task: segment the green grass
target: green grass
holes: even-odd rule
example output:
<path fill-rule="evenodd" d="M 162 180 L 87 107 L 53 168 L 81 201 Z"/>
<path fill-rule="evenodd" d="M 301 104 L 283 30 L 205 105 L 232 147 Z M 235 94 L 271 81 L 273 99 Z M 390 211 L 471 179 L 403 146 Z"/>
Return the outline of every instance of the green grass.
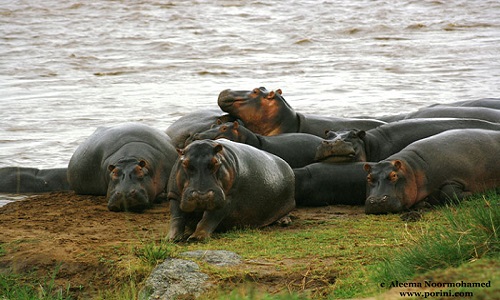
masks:
<path fill-rule="evenodd" d="M 418 275 L 432 270 L 456 267 L 468 262 L 477 260 L 483 257 L 500 257 L 500 197 L 496 194 L 490 194 L 471 201 L 465 201 L 458 205 L 445 208 L 440 211 L 447 223 L 443 225 L 437 226 L 434 232 L 430 234 L 422 234 L 403 249 L 385 258 L 383 262 L 374 267 L 373 276 L 374 281 L 387 283 L 397 281 L 404 282 Z"/>
<path fill-rule="evenodd" d="M 2 300 L 4 299 L 15 300 L 17 299 L 22 300 L 60 300 L 73 299 L 70 295 L 70 287 L 68 286 L 64 289 L 56 287 L 55 282 L 55 278 L 59 270 L 59 266 L 57 266 L 53 273 L 48 277 L 37 279 L 24 277 L 12 274 L 4 274 L 0 273 L 0 295 Z"/>

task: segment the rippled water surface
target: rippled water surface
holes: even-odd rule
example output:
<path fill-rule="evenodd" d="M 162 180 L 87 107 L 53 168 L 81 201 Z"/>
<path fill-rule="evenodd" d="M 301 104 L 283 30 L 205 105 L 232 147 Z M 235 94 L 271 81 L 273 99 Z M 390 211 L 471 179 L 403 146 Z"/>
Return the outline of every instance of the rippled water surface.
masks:
<path fill-rule="evenodd" d="M 500 4 L 497 0 L 397 1 L 171 1 L 85 1 L 1 1 L 0 11 L 0 166 L 64 167 L 78 145 L 98 127 L 136 120 L 164 130 L 180 116 L 197 109 L 216 106 L 218 93 L 225 88 L 248 89 L 263 85 L 270 90 L 281 88 L 286 99 L 298 111 L 342 116 L 379 115 L 409 111 L 432 103 L 500 96 Z"/>

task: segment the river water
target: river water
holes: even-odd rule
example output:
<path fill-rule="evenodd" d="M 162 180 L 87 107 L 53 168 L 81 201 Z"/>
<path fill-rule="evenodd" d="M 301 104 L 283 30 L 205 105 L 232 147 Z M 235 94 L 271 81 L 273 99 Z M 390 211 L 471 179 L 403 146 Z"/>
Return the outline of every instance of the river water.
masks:
<path fill-rule="evenodd" d="M 500 96 L 500 4 L 499 0 L 375 1 L 362 0 L 350 1 L 274 1 L 252 0 L 196 1 L 118 0 L 114 1 L 4 0 L 0 5 L 0 166 L 16 166 L 44 168 L 65 167 L 77 146 L 99 126 L 132 121 L 142 122 L 163 130 L 183 114 L 207 107 L 216 107 L 218 93 L 227 88 L 249 90 L 263 85 L 270 90 L 281 88 L 286 99 L 297 111 L 338 116 L 374 116 L 411 111 L 428 104 Z"/>

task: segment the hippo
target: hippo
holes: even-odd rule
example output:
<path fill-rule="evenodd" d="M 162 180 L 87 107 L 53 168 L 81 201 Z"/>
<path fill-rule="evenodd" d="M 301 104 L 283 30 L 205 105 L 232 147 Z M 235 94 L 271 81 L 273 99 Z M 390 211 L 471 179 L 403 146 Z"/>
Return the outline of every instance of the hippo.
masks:
<path fill-rule="evenodd" d="M 500 130 L 500 124 L 476 119 L 444 118 L 424 119 L 409 119 L 383 125 L 367 131 L 359 130 L 329 131 L 326 138 L 318 148 L 316 158 L 319 161 L 352 162 L 352 161 L 365 162 L 377 162 L 393 154 L 398 152 L 408 145 L 413 142 L 451 129 L 474 128 L 483 129 Z"/>
<path fill-rule="evenodd" d="M 214 139 L 225 138 L 235 142 L 244 143 L 278 156 L 285 160 L 292 168 L 299 168 L 315 162 L 316 150 L 324 139 L 314 135 L 303 133 L 288 133 L 272 136 L 264 136 L 254 133 L 238 123 L 238 121 L 223 123 L 220 120 L 217 125 L 206 131 L 194 135 L 194 140 L 207 139 Z"/>
<path fill-rule="evenodd" d="M 472 193 L 480 192 L 500 186 L 500 165 L 497 160 L 500 155 L 500 131 L 480 129 L 454 129 L 414 142 L 399 152 L 377 163 L 366 163 L 364 168 L 367 173 L 367 198 L 365 204 L 365 212 L 369 214 L 392 213 L 400 212 L 413 206 L 427 197 L 430 203 L 437 204 L 449 201 L 459 201 Z"/>
<path fill-rule="evenodd" d="M 450 103 L 438 104 L 431 105 L 431 107 L 444 107 L 448 106 L 463 107 L 481 107 L 495 109 L 500 109 L 500 98 L 481 98 L 483 99 L 469 100 L 459 101 Z"/>
<path fill-rule="evenodd" d="M 330 129 L 340 130 L 346 128 L 356 128 L 367 130 L 385 124 L 385 122 L 373 119 L 340 118 L 297 113 L 285 100 L 280 89 L 273 91 L 268 91 L 263 86 L 249 91 L 244 90 L 238 91 L 228 89 L 221 92 L 218 98 L 218 105 L 224 111 L 241 120 L 244 126 L 255 133 L 267 136 L 275 135 L 285 133 L 307 133 L 323 137 L 325 130 Z"/>
<path fill-rule="evenodd" d="M 151 206 L 155 200 L 159 200 L 165 196 L 165 189 L 170 172 L 177 158 L 176 148 L 171 145 L 171 140 L 164 132 L 139 123 L 127 123 L 111 127 L 100 127 L 79 146 L 71 157 L 68 167 L 68 179 L 70 186 L 77 194 L 107 195 L 108 209 L 112 211 L 141 211 Z"/>
<path fill-rule="evenodd" d="M 411 113 L 394 115 L 379 117 L 377 119 L 387 122 L 394 122 L 405 119 L 426 118 L 463 118 L 478 119 L 493 122 L 500 122 L 500 111 L 497 109 L 485 107 L 461 106 L 439 105 L 430 105 L 432 106 L 425 107 Z"/>
<path fill-rule="evenodd" d="M 178 149 L 179 157 L 171 172 L 167 190 L 170 203 L 170 227 L 168 235 L 168 239 L 172 241 L 182 241 L 186 236 L 188 241 L 197 241 L 209 238 L 214 231 L 225 231 L 235 227 L 261 227 L 266 226 L 282 218 L 295 208 L 294 191 L 294 176 L 293 171 L 285 161 L 274 155 L 260 150 L 248 145 L 230 141 L 226 139 L 200 140 L 193 142 L 183 149 Z"/>
<path fill-rule="evenodd" d="M 349 205 L 364 205 L 366 198 L 366 174 L 364 170 L 364 163 L 342 163 L 336 164 L 319 162 L 311 164 L 301 168 L 294 168 L 295 182 L 295 198 L 297 207 L 304 206 L 321 206 L 342 204 Z"/>
<path fill-rule="evenodd" d="M 191 141 L 194 134 L 203 131 L 208 130 L 218 120 L 222 120 L 226 122 L 236 121 L 236 118 L 226 114 L 218 108 L 212 108 L 203 110 L 196 111 L 183 116 L 170 125 L 166 130 L 166 132 L 171 139 L 172 145 L 176 148 L 183 148 Z"/>
<path fill-rule="evenodd" d="M 22 167 L 5 167 L 0 169 L 0 193 L 41 193 L 59 191 L 66 191 L 70 190 L 67 178 L 67 168 L 42 169 Z"/>

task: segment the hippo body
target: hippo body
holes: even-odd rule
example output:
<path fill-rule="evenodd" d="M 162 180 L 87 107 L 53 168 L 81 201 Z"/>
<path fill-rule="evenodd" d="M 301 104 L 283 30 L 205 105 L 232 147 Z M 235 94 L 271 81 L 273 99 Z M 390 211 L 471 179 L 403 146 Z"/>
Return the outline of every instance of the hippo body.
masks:
<path fill-rule="evenodd" d="M 57 191 L 67 191 L 70 189 L 67 177 L 67 168 L 42 169 L 18 167 L 6 167 L 4 168 L 0 168 L 0 193 L 41 193 Z"/>
<path fill-rule="evenodd" d="M 343 118 L 301 114 L 296 112 L 286 101 L 282 96 L 281 90 L 271 91 L 267 91 L 263 86 L 250 91 L 237 91 L 228 89 L 223 91 L 219 94 L 218 103 L 220 108 L 226 112 L 242 121 L 243 125 L 255 133 L 267 136 L 275 135 L 285 133 L 307 133 L 323 137 L 326 130 L 338 130 L 346 128 L 356 128 L 367 130 L 386 123 L 385 122 L 373 119 Z"/>
<path fill-rule="evenodd" d="M 481 129 L 500 130 L 500 124 L 476 119 L 442 118 L 433 118 L 427 119 L 410 119 L 386 124 L 367 131 L 349 130 L 328 133 L 326 141 L 318 148 L 317 159 L 323 161 L 328 161 L 333 158 L 337 162 L 361 161 L 377 162 L 388 157 L 393 154 L 398 152 L 410 144 L 416 141 L 442 132 L 448 130 L 455 129 L 476 128 Z"/>
<path fill-rule="evenodd" d="M 455 106 L 451 105 L 431 105 L 410 113 L 385 116 L 377 118 L 378 119 L 389 123 L 399 121 L 404 119 L 427 118 L 459 118 L 478 119 L 493 122 L 500 122 L 500 111 L 497 109 L 486 107 L 478 107 L 462 105 Z"/>
<path fill-rule="evenodd" d="M 454 102 L 450 103 L 440 104 L 435 104 L 431 106 L 433 107 L 444 107 L 448 106 L 463 107 L 481 107 L 495 109 L 500 109 L 500 98 L 481 98 L 483 99 L 471 100 L 467 100 Z"/>
<path fill-rule="evenodd" d="M 366 198 L 366 173 L 363 168 L 364 163 L 354 163 L 336 164 L 319 162 L 311 164 L 301 168 L 297 168 L 293 169 L 295 176 L 295 197 L 297 206 L 321 206 L 342 204 L 349 205 L 364 205 Z"/>
<path fill-rule="evenodd" d="M 460 200 L 472 193 L 484 191 L 500 186 L 500 165 L 497 160 L 500 155 L 500 131 L 477 129 L 459 129 L 448 131 L 414 142 L 399 152 L 378 163 L 367 163 L 364 167 L 368 174 L 367 197 L 365 205 L 365 213 L 372 214 L 398 212 L 409 208 L 428 197 L 431 203 L 440 203 L 452 200 Z"/>
<path fill-rule="evenodd" d="M 218 108 L 213 109 L 199 110 L 181 117 L 167 128 L 166 132 L 171 139 L 172 143 L 175 148 L 183 148 L 191 141 L 194 134 L 207 130 L 219 119 L 227 122 L 236 120 L 237 119 L 226 114 Z"/>
<path fill-rule="evenodd" d="M 288 133 L 271 136 L 264 136 L 254 133 L 235 121 L 224 123 L 219 122 L 217 126 L 194 136 L 194 140 L 207 139 L 216 139 L 225 138 L 237 142 L 246 144 L 273 154 L 283 159 L 293 168 L 299 168 L 315 162 L 316 149 L 324 139 L 314 135 L 302 133 Z"/>
<path fill-rule="evenodd" d="M 108 202 L 108 208 L 113 211 L 132 210 L 139 211 L 150 206 L 164 192 L 171 169 L 177 157 L 176 150 L 172 145 L 169 137 L 164 133 L 151 127 L 137 123 L 126 123 L 117 126 L 109 127 L 100 127 L 77 148 L 70 160 L 68 167 L 68 178 L 70 186 L 77 194 L 106 195 Z"/>
<path fill-rule="evenodd" d="M 286 162 L 276 156 L 257 149 L 251 146 L 222 139 L 214 141 L 210 140 L 194 141 L 182 150 L 178 150 L 180 156 L 172 170 L 168 186 L 168 198 L 170 202 L 171 223 L 168 238 L 174 241 L 179 241 L 189 236 L 188 240 L 202 240 L 208 238 L 214 230 L 223 231 L 228 230 L 234 227 L 260 227 L 268 225 L 287 215 L 295 207 L 294 192 L 294 175 L 292 170 Z"/>

